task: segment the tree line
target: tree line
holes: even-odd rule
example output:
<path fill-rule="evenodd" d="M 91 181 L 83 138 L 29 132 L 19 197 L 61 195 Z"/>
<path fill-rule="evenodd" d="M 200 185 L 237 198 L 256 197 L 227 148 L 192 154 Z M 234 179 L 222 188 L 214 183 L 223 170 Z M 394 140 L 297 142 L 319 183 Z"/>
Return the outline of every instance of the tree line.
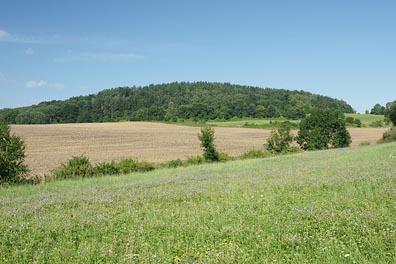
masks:
<path fill-rule="evenodd" d="M 354 109 L 344 101 L 303 91 L 292 91 L 283 89 L 263 88 L 229 84 L 231 83 L 193 82 L 173 82 L 175 83 L 152 85 L 141 87 L 122 87 L 104 90 L 96 94 L 74 97 L 61 101 L 49 101 L 27 107 L 0 110 L 0 118 L 11 124 L 42 124 L 65 123 L 108 122 L 125 120 L 134 121 L 164 121 L 177 122 L 185 120 L 197 121 L 216 120 L 227 120 L 234 117 L 269 118 L 284 117 L 290 119 L 301 119 L 314 108 L 328 108 L 340 111 L 344 113 L 354 113 Z"/>

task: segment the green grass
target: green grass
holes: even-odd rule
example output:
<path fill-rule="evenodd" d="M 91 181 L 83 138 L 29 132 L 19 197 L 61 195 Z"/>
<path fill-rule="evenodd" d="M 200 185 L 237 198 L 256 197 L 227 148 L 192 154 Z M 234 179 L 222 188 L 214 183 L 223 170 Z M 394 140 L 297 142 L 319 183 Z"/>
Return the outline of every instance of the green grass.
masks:
<path fill-rule="evenodd" d="M 267 119 L 252 119 L 250 118 L 248 119 L 233 120 L 227 121 L 208 121 L 207 124 L 222 127 L 244 127 L 255 126 L 270 127 L 268 128 L 273 127 L 272 123 L 281 123 L 287 121 L 297 124 L 299 124 L 300 120 L 288 120 L 283 118 Z"/>
<path fill-rule="evenodd" d="M 257 119 L 247 118 L 249 119 L 244 119 L 225 121 L 208 121 L 207 124 L 209 125 L 223 127 L 252 127 L 273 128 L 277 126 L 274 124 L 278 124 L 286 121 L 288 121 L 298 125 L 301 120 L 288 120 L 284 118 L 266 119 Z M 351 117 L 355 118 L 360 119 L 363 127 L 369 127 L 373 122 L 380 121 L 384 121 L 384 116 L 379 115 L 363 114 L 345 114 L 346 117 Z"/>
<path fill-rule="evenodd" d="M 269 158 L 159 170 L 147 173 L 54 182 L 38 186 L 14 186 L 0 189 L 0 263 L 252 263 L 396 263 L 396 143 L 380 145 L 312 152 Z"/>
<path fill-rule="evenodd" d="M 361 120 L 362 124 L 362 126 L 367 126 L 367 127 L 372 123 L 378 121 L 384 121 L 384 117 L 383 115 L 379 115 L 363 114 L 345 114 L 346 117 L 352 117 L 356 119 L 356 118 Z"/>

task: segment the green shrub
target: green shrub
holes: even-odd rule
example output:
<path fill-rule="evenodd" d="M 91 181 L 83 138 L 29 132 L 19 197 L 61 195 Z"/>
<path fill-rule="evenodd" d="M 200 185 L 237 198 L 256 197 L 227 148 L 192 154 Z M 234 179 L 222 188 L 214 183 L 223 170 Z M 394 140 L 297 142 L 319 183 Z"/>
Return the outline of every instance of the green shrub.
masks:
<path fill-rule="evenodd" d="M 135 160 L 131 158 L 125 158 L 116 163 L 117 170 L 118 169 L 121 174 L 126 174 L 134 172 L 144 172 L 154 170 L 155 168 L 154 164 L 145 161 L 141 161 Z"/>
<path fill-rule="evenodd" d="M 23 163 L 25 158 L 25 147 L 23 142 L 20 137 L 11 134 L 9 125 L 4 122 L 0 119 L 0 185 L 4 183 L 16 183 L 21 182 L 28 171 L 27 166 Z"/>
<path fill-rule="evenodd" d="M 268 157 L 273 155 L 270 151 L 266 150 L 261 150 L 253 149 L 251 150 L 250 150 L 241 154 L 238 158 L 243 160 L 246 159 L 250 159 L 263 158 Z"/>
<path fill-rule="evenodd" d="M 104 162 L 95 164 L 95 165 L 93 169 L 93 173 L 95 176 L 100 175 L 111 175 L 120 174 L 120 170 L 117 168 L 117 164 L 113 161 L 109 162 L 111 163 Z"/>
<path fill-rule="evenodd" d="M 186 165 L 196 165 L 203 164 L 205 161 L 203 157 L 201 156 L 192 156 L 187 158 Z"/>
<path fill-rule="evenodd" d="M 358 145 L 361 146 L 369 146 L 371 143 L 368 141 L 363 141 Z"/>
<path fill-rule="evenodd" d="M 345 122 L 347 124 L 351 126 L 357 127 L 361 127 L 362 125 L 362 123 L 360 119 L 351 117 L 346 117 Z"/>
<path fill-rule="evenodd" d="M 392 142 L 396 141 L 396 127 L 391 127 L 389 130 L 383 133 L 383 138 L 378 142 L 381 143 L 385 143 Z"/>
<path fill-rule="evenodd" d="M 172 160 L 166 163 L 166 167 L 171 168 L 176 168 L 182 166 L 184 166 L 184 162 L 178 158 L 179 159 L 173 160 Z"/>
<path fill-rule="evenodd" d="M 83 178 L 93 176 L 93 169 L 88 157 L 86 157 L 82 155 L 83 156 L 75 156 L 70 159 L 66 164 L 61 164 L 60 168 L 59 168 L 52 172 L 52 177 L 55 179 Z"/>
<path fill-rule="evenodd" d="M 224 152 L 219 152 L 219 161 L 223 162 L 232 160 L 233 158 L 228 154 Z"/>
<path fill-rule="evenodd" d="M 371 122 L 369 125 L 369 126 L 374 128 L 377 127 L 383 127 L 385 126 L 384 121 L 380 120 L 378 120 Z"/>
<path fill-rule="evenodd" d="M 214 143 L 214 133 L 215 133 L 214 129 L 208 126 L 208 127 L 201 128 L 201 132 L 198 136 L 198 137 L 201 142 L 201 146 L 204 152 L 203 155 L 204 159 L 211 162 L 214 161 L 219 161 L 219 153 L 216 149 Z"/>
<path fill-rule="evenodd" d="M 293 137 L 290 132 L 290 127 L 288 126 L 284 126 L 284 127 L 272 130 L 270 136 L 267 140 L 267 144 L 265 146 L 266 149 L 271 152 L 277 154 L 285 152 L 287 152 L 290 147 L 290 143 L 292 143 L 293 139 Z"/>

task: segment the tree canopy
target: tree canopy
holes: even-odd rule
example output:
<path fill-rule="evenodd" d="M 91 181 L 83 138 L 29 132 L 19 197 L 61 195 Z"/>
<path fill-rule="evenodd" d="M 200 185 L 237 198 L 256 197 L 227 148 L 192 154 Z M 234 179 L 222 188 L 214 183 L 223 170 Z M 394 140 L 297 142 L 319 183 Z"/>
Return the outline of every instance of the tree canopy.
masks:
<path fill-rule="evenodd" d="M 351 106 L 343 101 L 302 91 L 293 91 L 281 89 L 264 88 L 236 85 L 225 83 L 197 82 L 192 83 L 184 82 L 175 82 L 167 84 L 151 85 L 143 87 L 122 87 L 104 90 L 97 94 L 75 97 L 62 101 L 50 101 L 27 107 L 0 110 L 0 116 L 8 123 L 29 124 L 58 123 L 93 122 L 104 122 L 125 120 L 138 121 L 176 121 L 182 119 L 201 120 L 228 119 L 236 117 L 270 118 L 283 116 L 289 119 L 301 119 L 314 108 L 333 108 L 345 113 L 355 112 Z"/>
<path fill-rule="evenodd" d="M 297 143 L 305 150 L 316 150 L 321 149 L 347 147 L 351 144 L 351 137 L 346 128 L 344 115 L 340 112 L 329 109 L 316 109 L 311 114 L 301 121 L 297 138 Z"/>
<path fill-rule="evenodd" d="M 396 101 L 393 102 L 389 103 L 388 102 L 385 112 L 385 117 L 389 119 L 392 122 L 393 126 L 396 126 Z"/>
<path fill-rule="evenodd" d="M 5 122 L 0 119 L 0 185 L 3 183 L 16 183 L 22 180 L 22 177 L 26 174 L 28 170 L 27 166 L 23 163 L 25 158 L 25 147 L 23 141 L 17 136 L 11 134 L 9 126 Z"/>
<path fill-rule="evenodd" d="M 379 115 L 383 115 L 385 114 L 385 110 L 386 108 L 377 103 L 377 105 L 376 103 L 372 109 L 371 108 L 370 114 Z"/>

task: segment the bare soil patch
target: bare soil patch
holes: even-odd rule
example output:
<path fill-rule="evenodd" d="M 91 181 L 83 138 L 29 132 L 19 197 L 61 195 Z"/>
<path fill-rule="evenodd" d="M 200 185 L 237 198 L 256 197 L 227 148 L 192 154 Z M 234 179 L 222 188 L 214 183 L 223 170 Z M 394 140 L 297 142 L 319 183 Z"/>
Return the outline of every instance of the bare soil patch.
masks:
<path fill-rule="evenodd" d="M 31 171 L 30 175 L 46 175 L 73 156 L 84 154 L 89 157 L 92 163 L 115 160 L 125 157 L 130 157 L 155 162 L 161 162 L 179 158 L 181 159 L 202 154 L 197 136 L 201 128 L 195 127 L 145 122 L 124 122 L 120 123 L 63 124 L 49 125 L 12 125 L 12 130 L 15 134 L 22 137 L 26 145 L 26 162 Z M 270 134 L 270 130 L 258 129 L 216 127 L 215 142 L 219 150 L 234 156 L 238 155 L 248 150 L 261 148 Z M 352 146 L 358 146 L 362 141 L 367 141 L 373 144 L 381 137 L 386 128 L 350 128 L 353 141 Z"/>

